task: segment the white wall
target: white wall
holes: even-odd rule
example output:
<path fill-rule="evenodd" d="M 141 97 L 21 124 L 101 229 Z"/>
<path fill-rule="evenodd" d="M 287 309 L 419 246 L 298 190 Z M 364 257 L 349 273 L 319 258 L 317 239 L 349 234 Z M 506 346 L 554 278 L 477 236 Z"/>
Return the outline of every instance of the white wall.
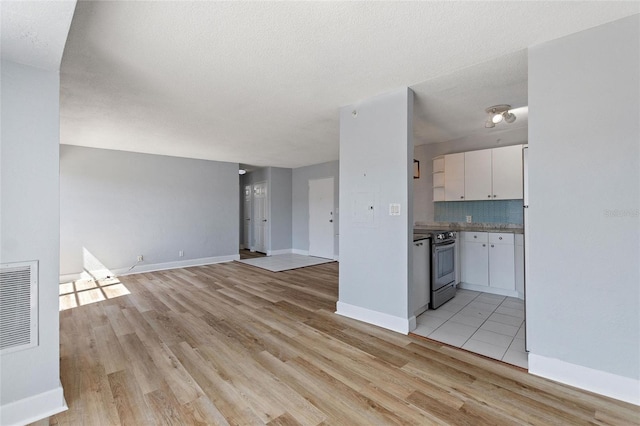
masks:
<path fill-rule="evenodd" d="M 161 269 L 230 260 L 238 257 L 239 201 L 237 164 L 62 145 L 60 149 L 60 208 L 61 250 L 60 263 L 61 275 L 76 275 L 88 269 L 95 269 L 93 257 L 112 272 L 121 272 L 136 263 L 137 255 L 141 254 L 145 259 L 130 272 Z M 179 257 L 179 250 L 184 251 L 184 257 Z"/>
<path fill-rule="evenodd" d="M 413 92 L 406 87 L 399 90 L 341 108 L 340 114 L 340 264 L 338 313 L 405 333 L 409 331 L 408 298 L 408 284 L 411 278 L 411 258 L 410 254 L 413 216 L 412 178 L 413 146 L 412 136 Z M 390 203 L 400 203 L 401 215 L 392 217 L 388 214 Z"/>
<path fill-rule="evenodd" d="M 640 14 L 533 47 L 529 50 L 529 240 L 529 268 L 527 286 L 527 313 L 530 372 L 640 404 L 640 216 Z"/>
<path fill-rule="evenodd" d="M 334 211 L 339 213 L 339 161 L 334 161 L 293 169 L 292 182 L 292 249 L 307 253 L 309 249 L 309 181 L 317 179 L 330 178 L 334 178 Z M 339 215 L 336 213 L 334 224 L 334 256 L 338 256 L 339 250 L 338 243 Z"/>
<path fill-rule="evenodd" d="M 11 424 L 18 421 L 36 420 L 66 408 L 59 379 L 59 324 L 58 303 L 59 241 L 58 155 L 59 143 L 59 72 L 47 71 L 2 60 L 1 71 L 1 147 L 0 151 L 1 173 L 0 263 L 34 260 L 39 261 L 39 344 L 35 348 L 1 355 L 0 386 L 1 424 Z"/>

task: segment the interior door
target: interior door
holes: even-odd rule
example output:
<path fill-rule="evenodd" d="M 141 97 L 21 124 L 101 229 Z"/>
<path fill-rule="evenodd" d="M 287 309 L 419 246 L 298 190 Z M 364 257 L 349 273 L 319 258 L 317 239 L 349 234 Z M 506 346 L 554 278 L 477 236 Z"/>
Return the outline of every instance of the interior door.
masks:
<path fill-rule="evenodd" d="M 267 186 L 267 182 L 260 182 L 253 185 L 253 210 L 254 226 L 253 224 L 254 234 L 254 250 L 259 252 L 266 253 L 268 245 L 268 207 Z"/>
<path fill-rule="evenodd" d="M 326 178 L 325 179 L 309 180 L 309 255 L 324 258 L 333 259 L 334 251 L 334 178 Z"/>
<path fill-rule="evenodd" d="M 250 248 L 251 217 L 251 197 L 252 189 L 251 185 L 246 185 L 244 188 L 244 196 L 243 219 L 243 248 Z"/>

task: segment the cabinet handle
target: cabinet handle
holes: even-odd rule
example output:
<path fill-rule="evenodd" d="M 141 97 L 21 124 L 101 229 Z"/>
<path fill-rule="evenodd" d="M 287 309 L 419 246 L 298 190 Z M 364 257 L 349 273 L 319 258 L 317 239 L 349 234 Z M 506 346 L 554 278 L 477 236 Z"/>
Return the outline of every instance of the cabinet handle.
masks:
<path fill-rule="evenodd" d="M 461 199 L 465 198 L 463 197 L 465 196 L 460 196 Z"/>
<path fill-rule="evenodd" d="M 503 238 L 504 237 L 499 237 L 499 240 L 502 240 Z"/>
<path fill-rule="evenodd" d="M 496 198 L 498 196 L 494 194 L 493 197 L 494 198 Z"/>
<path fill-rule="evenodd" d="M 494 246 L 492 243 L 491 247 L 493 248 Z"/>
<path fill-rule="evenodd" d="M 482 247 L 486 247 L 486 244 L 482 244 Z"/>
<path fill-rule="evenodd" d="M 475 239 L 478 237 L 475 235 L 472 237 Z"/>
<path fill-rule="evenodd" d="M 491 195 L 488 195 L 488 198 L 491 198 Z"/>

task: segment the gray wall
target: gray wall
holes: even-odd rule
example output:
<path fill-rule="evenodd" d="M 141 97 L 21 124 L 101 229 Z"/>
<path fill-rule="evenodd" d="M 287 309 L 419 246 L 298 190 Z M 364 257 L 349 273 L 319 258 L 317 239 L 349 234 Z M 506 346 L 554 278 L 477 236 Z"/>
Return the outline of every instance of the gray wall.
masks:
<path fill-rule="evenodd" d="M 34 348 L 1 355 L 0 364 L 0 404 L 4 406 L 9 403 L 50 392 L 58 392 L 57 406 L 44 407 L 36 404 L 27 415 L 34 416 L 41 415 L 40 409 L 50 410 L 59 409 L 63 407 L 62 391 L 59 380 L 59 314 L 58 310 L 59 240 L 58 156 L 59 142 L 59 75 L 57 71 L 46 71 L 2 60 L 1 71 L 1 131 L 0 170 L 1 174 L 0 263 L 39 260 L 39 345 Z"/>
<path fill-rule="evenodd" d="M 433 157 L 446 154 L 521 144 L 527 144 L 527 128 L 520 128 L 512 131 L 508 130 L 497 134 L 493 133 L 462 138 L 437 144 L 427 144 L 416 146 L 414 152 L 415 157 L 420 163 L 421 175 L 419 179 L 414 179 L 414 222 L 434 222 L 433 183 L 432 175 L 433 171 Z"/>
<path fill-rule="evenodd" d="M 336 219 L 334 222 L 334 256 L 339 253 L 338 245 L 339 215 L 339 161 L 334 161 L 293 169 L 292 182 L 292 206 L 293 210 L 292 215 L 292 248 L 296 250 L 308 251 L 309 247 L 309 181 L 317 179 L 330 178 L 334 178 L 334 215 Z"/>
<path fill-rule="evenodd" d="M 638 211 L 640 204 L 640 58 L 640 14 L 534 47 L 529 50 L 529 177 L 530 205 L 529 209 L 530 265 L 527 286 L 527 318 L 531 353 L 637 380 L 640 376 L 640 244 Z"/>
<path fill-rule="evenodd" d="M 270 241 L 270 251 L 285 250 L 290 250 L 292 247 L 292 169 L 284 168 L 269 167 L 270 175 L 269 181 L 270 199 L 269 203 L 271 224 L 270 229 L 271 236 Z"/>
<path fill-rule="evenodd" d="M 371 313 L 374 318 L 387 318 L 391 324 L 408 326 L 408 284 L 411 278 L 411 257 L 409 253 L 411 242 L 413 207 L 412 186 L 412 173 L 413 145 L 411 129 L 413 94 L 407 87 L 341 109 L 340 116 L 340 268 L 338 313 L 343 313 L 341 304 L 346 304 L 358 311 Z M 400 203 L 402 215 L 392 216 L 388 215 L 390 203 Z M 373 206 L 373 220 L 368 219 L 369 205 Z M 379 324 L 390 328 L 389 324 Z M 355 110 L 358 116 L 351 114 Z M 403 327 L 394 327 L 399 331 Z"/>
<path fill-rule="evenodd" d="M 60 149 L 60 199 L 61 249 L 60 266 L 62 275 L 82 272 L 88 266 L 82 258 L 85 250 L 110 270 L 119 270 L 135 264 L 137 255 L 142 254 L 145 261 L 135 268 L 142 269 L 150 265 L 238 255 L 239 181 L 237 164 L 62 145 Z M 184 250 L 184 257 L 177 256 L 180 250 Z"/>

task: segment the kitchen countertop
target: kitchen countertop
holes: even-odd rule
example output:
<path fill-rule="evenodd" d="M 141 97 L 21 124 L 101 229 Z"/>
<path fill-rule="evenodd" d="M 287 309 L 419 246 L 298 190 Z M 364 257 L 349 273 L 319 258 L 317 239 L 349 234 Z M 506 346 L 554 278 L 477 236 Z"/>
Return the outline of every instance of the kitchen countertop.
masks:
<path fill-rule="evenodd" d="M 456 231 L 487 232 L 499 232 L 519 234 L 523 234 L 523 225 L 511 224 L 483 223 L 433 222 L 416 222 L 414 229 L 414 234 L 427 233 L 433 231 L 447 230 Z"/>

